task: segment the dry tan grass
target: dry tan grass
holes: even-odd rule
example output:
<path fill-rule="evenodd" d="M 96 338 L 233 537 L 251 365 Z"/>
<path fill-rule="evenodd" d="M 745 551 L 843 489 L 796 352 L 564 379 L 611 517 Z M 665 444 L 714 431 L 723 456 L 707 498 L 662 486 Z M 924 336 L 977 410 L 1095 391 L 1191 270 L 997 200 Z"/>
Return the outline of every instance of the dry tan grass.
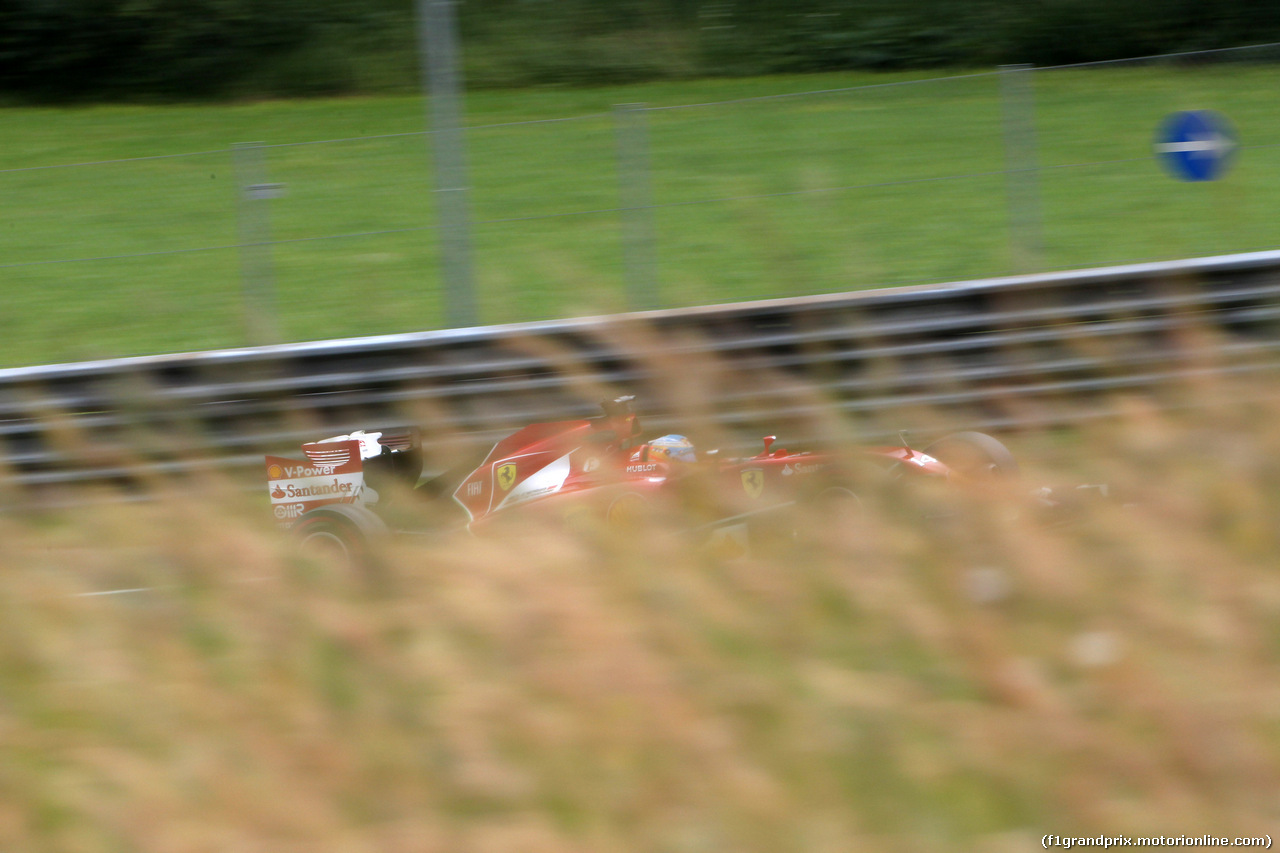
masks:
<path fill-rule="evenodd" d="M 668 851 L 1031 850 L 1043 835 L 1255 835 L 1276 830 L 1280 787 L 1280 438 L 1274 402 L 1231 404 L 1227 395 L 1209 410 L 1172 418 L 1135 399 L 1117 421 L 1068 434 L 1019 437 L 1029 481 L 1108 481 L 1128 500 L 1085 510 L 1076 524 L 1057 527 L 1027 514 L 1023 486 L 942 505 L 931 495 L 889 494 L 860 520 L 806 530 L 799 542 L 741 558 L 695 547 L 663 525 L 625 540 L 597 530 L 516 529 L 499 538 L 386 543 L 374 577 L 353 577 L 295 557 L 259 508 L 217 488 L 148 505 L 97 507 L 39 520 L 0 519 L 0 849 L 19 851 L 478 851 Z M 942 508 L 951 516 L 925 523 L 920 514 Z"/>

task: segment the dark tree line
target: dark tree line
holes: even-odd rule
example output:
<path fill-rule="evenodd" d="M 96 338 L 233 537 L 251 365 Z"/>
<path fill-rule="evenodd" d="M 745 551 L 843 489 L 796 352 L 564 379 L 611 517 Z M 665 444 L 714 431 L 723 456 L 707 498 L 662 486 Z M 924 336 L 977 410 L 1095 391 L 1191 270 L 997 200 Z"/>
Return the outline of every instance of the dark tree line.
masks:
<path fill-rule="evenodd" d="M 466 73 L 470 86 L 575 85 L 681 77 L 941 66 L 978 66 L 1010 62 L 1058 64 L 1280 41 L 1280 4 L 1265 0 L 979 0 L 457 0 Z M 413 0 L 0 0 L 0 94 L 23 99 L 175 98 L 310 94 L 404 89 L 416 86 L 418 70 Z"/>

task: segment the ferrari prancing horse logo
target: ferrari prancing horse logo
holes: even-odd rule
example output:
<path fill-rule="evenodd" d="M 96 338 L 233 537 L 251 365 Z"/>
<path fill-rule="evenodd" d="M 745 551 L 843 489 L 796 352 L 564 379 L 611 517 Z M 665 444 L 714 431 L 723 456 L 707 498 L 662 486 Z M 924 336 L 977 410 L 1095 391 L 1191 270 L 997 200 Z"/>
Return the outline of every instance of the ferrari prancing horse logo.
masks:
<path fill-rule="evenodd" d="M 499 486 L 502 491 L 508 491 L 515 483 L 517 476 L 517 465 L 513 461 L 496 467 L 496 479 Z"/>
<path fill-rule="evenodd" d="M 753 468 L 741 471 L 741 478 L 744 490 L 749 497 L 754 499 L 759 497 L 763 491 L 765 482 L 763 469 Z"/>

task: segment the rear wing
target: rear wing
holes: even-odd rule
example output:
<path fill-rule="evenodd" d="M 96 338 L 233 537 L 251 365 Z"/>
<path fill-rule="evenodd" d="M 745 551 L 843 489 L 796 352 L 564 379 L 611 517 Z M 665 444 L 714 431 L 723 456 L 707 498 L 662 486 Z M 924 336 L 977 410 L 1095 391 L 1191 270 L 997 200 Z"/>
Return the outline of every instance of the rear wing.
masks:
<path fill-rule="evenodd" d="M 309 443 L 302 448 L 308 457 L 305 461 L 266 455 L 267 488 L 275 517 L 282 526 L 289 527 L 304 513 L 319 506 L 336 503 L 355 503 L 361 500 L 364 490 L 364 473 L 360 442 L 356 440 Z"/>

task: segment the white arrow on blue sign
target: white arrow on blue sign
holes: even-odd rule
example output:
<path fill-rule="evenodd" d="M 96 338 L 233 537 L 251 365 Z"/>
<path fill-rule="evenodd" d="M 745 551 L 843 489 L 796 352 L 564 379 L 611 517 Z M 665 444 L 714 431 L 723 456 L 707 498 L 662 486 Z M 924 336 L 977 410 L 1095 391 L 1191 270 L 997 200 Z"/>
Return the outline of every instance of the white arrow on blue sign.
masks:
<path fill-rule="evenodd" d="M 1227 171 L 1239 146 L 1235 131 L 1225 116 L 1211 110 L 1192 110 L 1173 113 L 1165 119 L 1158 131 L 1154 148 L 1159 160 L 1174 176 L 1186 181 L 1203 181 L 1219 179 Z"/>

